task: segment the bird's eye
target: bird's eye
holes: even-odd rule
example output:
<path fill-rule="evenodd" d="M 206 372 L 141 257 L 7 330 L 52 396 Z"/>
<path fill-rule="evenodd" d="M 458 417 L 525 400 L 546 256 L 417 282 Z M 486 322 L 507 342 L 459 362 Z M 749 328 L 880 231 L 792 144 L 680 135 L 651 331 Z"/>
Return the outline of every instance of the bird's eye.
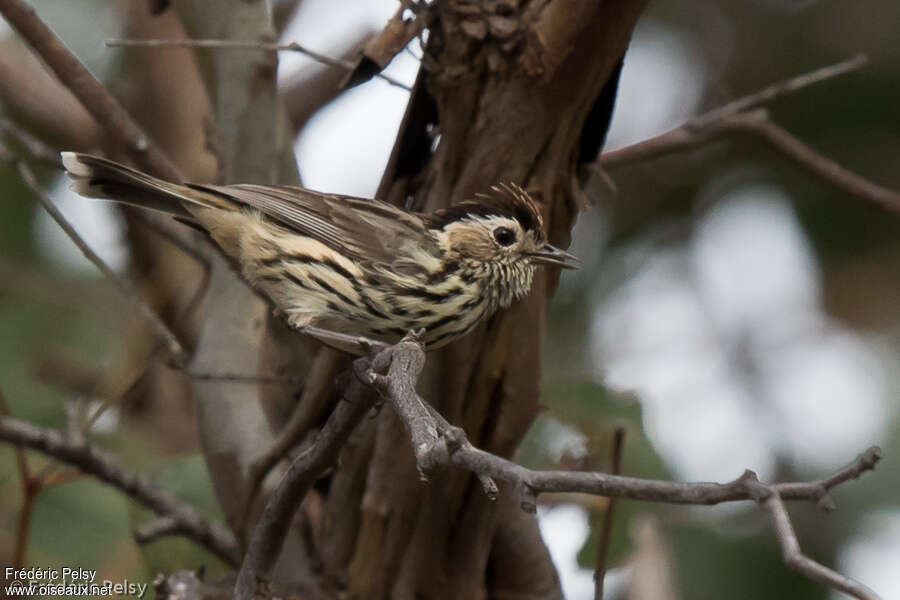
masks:
<path fill-rule="evenodd" d="M 516 236 L 513 231 L 505 227 L 498 227 L 493 232 L 495 240 L 502 246 L 511 246 L 516 240 Z"/>

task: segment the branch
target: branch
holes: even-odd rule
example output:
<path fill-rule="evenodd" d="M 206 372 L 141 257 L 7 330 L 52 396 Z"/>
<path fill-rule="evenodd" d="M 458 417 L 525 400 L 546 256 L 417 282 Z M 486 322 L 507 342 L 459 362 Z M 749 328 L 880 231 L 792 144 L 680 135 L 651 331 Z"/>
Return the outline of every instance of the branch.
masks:
<path fill-rule="evenodd" d="M 865 585 L 832 570 L 804 555 L 801 549 L 784 502 L 778 490 L 759 482 L 751 472 L 745 482 L 749 490 L 756 495 L 756 502 L 771 515 L 772 524 L 781 547 L 784 562 L 790 568 L 813 580 L 862 600 L 878 600 L 879 596 Z"/>
<path fill-rule="evenodd" d="M 133 538 L 137 544 L 142 545 L 148 544 L 162 537 L 177 535 L 182 533 L 181 523 L 176 519 L 171 516 L 167 515 L 166 516 L 158 517 L 148 522 L 134 530 L 133 534 Z"/>
<path fill-rule="evenodd" d="M 575 492 L 618 498 L 679 504 L 708 505 L 753 499 L 771 514 L 784 551 L 786 565 L 811 578 L 863 600 L 875 600 L 877 596 L 859 583 L 814 562 L 802 555 L 783 506 L 783 500 L 810 500 L 826 511 L 835 508 L 828 492 L 834 487 L 873 469 L 881 457 L 881 449 L 873 446 L 851 464 L 826 479 L 804 483 L 762 484 L 751 470 L 729 483 L 678 483 L 594 472 L 532 470 L 472 446 L 461 429 L 451 426 L 432 408 L 426 417 L 418 407 L 427 405 L 414 390 L 424 357 L 424 350 L 416 344 L 405 344 L 408 356 L 395 356 L 387 375 L 382 377 L 369 371 L 365 380 L 389 399 L 404 423 L 412 441 L 420 474 L 441 464 L 452 464 L 477 474 L 483 483 L 498 480 L 509 484 L 520 493 L 520 505 L 526 512 L 535 512 L 538 494 L 549 492 Z"/>
<path fill-rule="evenodd" d="M 859 69 L 866 61 L 864 56 L 857 57 L 774 85 L 734 101 L 688 121 L 676 128 L 654 137 L 620 149 L 604 152 L 596 162 L 603 169 L 611 169 L 702 146 L 726 136 L 736 134 L 750 134 L 760 139 L 782 155 L 830 185 L 854 197 L 871 202 L 894 212 L 900 212 L 900 194 L 894 191 L 876 184 L 845 168 L 815 150 L 769 119 L 765 110 L 755 108 L 762 103 L 832 77 Z"/>
<path fill-rule="evenodd" d="M 305 47 L 295 42 L 287 44 L 281 44 L 257 41 L 224 40 L 210 39 L 123 39 L 113 38 L 105 41 L 107 47 L 165 48 L 169 47 L 248 50 L 265 51 L 292 51 L 301 53 L 320 63 L 346 71 L 351 72 L 356 68 L 355 64 L 349 61 L 333 58 Z M 378 73 L 374 75 L 394 86 L 410 91 L 410 87 L 398 80 L 382 73 Z"/>
<path fill-rule="evenodd" d="M 692 120 L 695 125 L 701 125 L 724 117 L 753 109 L 778 98 L 791 94 L 802 89 L 833 78 L 860 70 L 868 64 L 868 57 L 864 54 L 859 54 L 848 59 L 771 85 L 758 91 L 731 101 Z"/>
<path fill-rule="evenodd" d="M 425 365 L 425 355 L 420 346 L 407 351 L 394 353 L 387 375 L 381 375 L 373 371 L 369 372 L 366 380 L 385 400 L 389 401 L 405 426 L 410 437 L 418 471 L 421 479 L 426 482 L 430 476 L 440 465 L 448 462 L 449 455 L 446 441 L 435 425 L 436 421 L 424 402 L 415 391 L 415 385 Z"/>
<path fill-rule="evenodd" d="M 14 124 L 13 122 L 6 119 L 0 119 L 0 132 L 12 139 L 21 146 L 28 154 L 31 159 L 42 164 L 56 168 L 63 169 L 59 152 L 55 150 L 31 134 Z"/>
<path fill-rule="evenodd" d="M 434 19 L 434 12 L 426 5 L 420 5 L 402 1 L 396 12 L 379 34 L 371 39 L 364 47 L 361 54 L 346 78 L 341 87 L 345 89 L 367 82 L 374 76 L 380 78 L 382 70 L 386 68 L 398 53 L 408 48 L 410 41 L 417 36 L 421 37 L 423 31 L 429 27 Z M 415 18 L 407 19 L 403 16 L 408 8 L 415 13 Z"/>
<path fill-rule="evenodd" d="M 294 514 L 308 491 L 325 470 L 335 462 L 342 447 L 360 420 L 375 404 L 375 395 L 369 392 L 366 382 L 371 381 L 371 374 L 386 369 L 393 361 L 394 356 L 413 351 L 413 347 L 421 349 L 416 338 L 408 336 L 398 344 L 382 350 L 371 359 L 361 358 L 354 363 L 354 370 L 357 375 L 351 382 L 343 397 L 327 420 L 314 442 L 297 455 L 275 491 L 269 499 L 261 516 L 255 526 L 236 582 L 234 596 L 238 600 L 249 600 L 255 597 L 258 590 L 267 584 L 273 566 L 278 557 Z"/>
<path fill-rule="evenodd" d="M 0 12 L 14 29 L 27 41 L 34 51 L 76 97 L 112 139 L 118 141 L 135 161 L 151 173 L 172 181 L 182 181 L 178 170 L 121 105 L 66 47 L 47 25 L 37 16 L 33 8 L 22 0 L 0 0 Z"/>
<path fill-rule="evenodd" d="M 235 565 L 240 562 L 239 548 L 232 534 L 220 525 L 212 524 L 203 517 L 195 507 L 177 498 L 169 492 L 156 486 L 146 477 L 129 471 L 112 455 L 90 444 L 76 445 L 67 440 L 60 432 L 37 426 L 11 417 L 2 417 L 0 421 L 0 440 L 41 452 L 90 474 L 120 490 L 158 515 L 170 518 L 178 523 L 179 532 L 218 556 L 228 564 Z"/>

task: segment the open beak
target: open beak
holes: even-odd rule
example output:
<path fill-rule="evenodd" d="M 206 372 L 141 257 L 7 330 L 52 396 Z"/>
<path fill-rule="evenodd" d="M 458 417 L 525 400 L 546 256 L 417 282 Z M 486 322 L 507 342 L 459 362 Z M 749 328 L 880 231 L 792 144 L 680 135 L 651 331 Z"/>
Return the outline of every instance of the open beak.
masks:
<path fill-rule="evenodd" d="M 529 253 L 528 255 L 534 263 L 559 266 L 559 267 L 569 269 L 576 269 L 580 267 L 581 262 L 576 256 L 555 247 L 549 244 L 545 244 L 539 251 Z"/>

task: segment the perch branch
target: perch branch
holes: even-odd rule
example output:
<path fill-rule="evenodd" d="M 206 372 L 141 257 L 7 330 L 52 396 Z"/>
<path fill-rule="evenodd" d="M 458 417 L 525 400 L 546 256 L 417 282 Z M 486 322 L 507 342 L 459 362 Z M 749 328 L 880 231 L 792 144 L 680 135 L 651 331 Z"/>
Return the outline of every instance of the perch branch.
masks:
<path fill-rule="evenodd" d="M 729 483 L 678 483 L 594 472 L 531 470 L 506 459 L 476 448 L 466 438 L 461 429 L 450 425 L 431 408 L 428 418 L 409 406 L 427 406 L 415 391 L 419 361 L 424 361 L 424 350 L 416 344 L 406 344 L 405 351 L 422 356 L 405 356 L 397 369 L 391 368 L 384 377 L 368 372 L 365 381 L 387 397 L 404 421 L 414 446 L 418 466 L 421 473 L 437 466 L 434 462 L 458 466 L 478 475 L 481 481 L 504 481 L 518 491 L 522 510 L 534 513 L 538 494 L 548 492 L 576 492 L 617 498 L 679 504 L 707 505 L 746 500 L 755 500 L 773 516 L 779 538 L 782 542 L 787 565 L 816 580 L 848 593 L 861 600 L 873 600 L 878 597 L 858 583 L 808 559 L 801 554 L 796 539 L 785 535 L 782 521 L 788 517 L 778 508 L 782 500 L 806 500 L 815 502 L 825 511 L 835 508 L 828 492 L 834 487 L 873 469 L 881 457 L 881 450 L 873 446 L 848 466 L 827 478 L 806 483 L 762 484 L 751 470 Z M 448 450 L 441 454 L 442 444 Z M 405 377 L 405 382 L 392 380 Z M 431 431 L 438 431 L 437 440 Z"/>
<path fill-rule="evenodd" d="M 876 184 L 847 169 L 814 149 L 771 120 L 765 110 L 757 108 L 760 104 L 818 82 L 859 69 L 867 62 L 863 55 L 852 59 L 768 87 L 763 90 L 738 99 L 690 120 L 670 131 L 626 147 L 602 153 L 597 162 L 602 169 L 608 170 L 703 146 L 713 141 L 735 134 L 748 134 L 761 140 L 783 156 L 821 180 L 853 197 L 868 201 L 894 212 L 900 212 L 900 193 Z"/>
<path fill-rule="evenodd" d="M 129 471 L 112 455 L 90 444 L 72 445 L 61 432 L 37 426 L 11 417 L 3 417 L 0 421 L 0 440 L 41 452 L 60 461 L 78 468 L 83 472 L 94 476 L 120 490 L 158 515 L 171 518 L 178 523 L 179 532 L 215 554 L 231 565 L 237 565 L 240 561 L 239 549 L 233 536 L 227 529 L 207 521 L 196 508 L 153 484 L 144 476 Z"/>
<path fill-rule="evenodd" d="M 125 148 L 133 160 L 151 173 L 172 181 L 182 181 L 181 175 L 165 154 L 132 118 L 124 108 L 66 47 L 63 43 L 37 15 L 33 8 L 22 0 L 0 0 L 0 11 L 8 22 L 28 43 L 35 52 L 73 94 L 110 136 Z"/>
<path fill-rule="evenodd" d="M 107 39 L 105 43 L 109 47 L 163 48 L 168 47 L 249 50 L 266 51 L 291 51 L 303 54 L 320 63 L 349 72 L 353 71 L 357 66 L 352 62 L 331 57 L 312 50 L 294 42 L 283 44 L 253 41 L 205 39 Z M 376 76 L 394 86 L 410 91 L 410 87 L 399 80 L 379 72 Z"/>
<path fill-rule="evenodd" d="M 448 462 L 448 450 L 446 441 L 435 425 L 436 421 L 422 399 L 416 393 L 414 387 L 425 365 L 425 355 L 423 351 L 412 350 L 396 354 L 391 361 L 387 375 L 381 375 L 373 371 L 368 374 L 368 382 L 385 400 L 389 401 L 405 426 L 410 437 L 418 471 L 421 479 L 426 482 L 437 467 Z"/>

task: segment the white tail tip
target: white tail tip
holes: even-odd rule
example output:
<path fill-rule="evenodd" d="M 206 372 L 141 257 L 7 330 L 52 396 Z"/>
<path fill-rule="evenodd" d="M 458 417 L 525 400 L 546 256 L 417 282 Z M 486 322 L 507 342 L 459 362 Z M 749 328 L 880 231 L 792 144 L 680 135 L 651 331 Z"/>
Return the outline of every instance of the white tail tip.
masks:
<path fill-rule="evenodd" d="M 92 168 L 79 159 L 77 154 L 73 152 L 61 152 L 60 156 L 64 167 L 69 174 L 75 177 L 90 177 L 92 174 Z"/>

